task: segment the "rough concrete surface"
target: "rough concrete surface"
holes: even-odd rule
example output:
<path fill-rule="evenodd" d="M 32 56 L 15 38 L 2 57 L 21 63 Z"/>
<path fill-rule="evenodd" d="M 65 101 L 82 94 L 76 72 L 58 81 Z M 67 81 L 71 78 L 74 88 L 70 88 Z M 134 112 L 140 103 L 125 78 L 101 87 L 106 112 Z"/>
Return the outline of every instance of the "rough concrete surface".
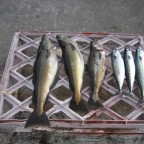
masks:
<path fill-rule="evenodd" d="M 0 76 L 2 74 L 10 46 L 11 42 L 14 32 L 21 29 L 28 30 L 39 30 L 62 31 L 67 31 L 80 32 L 85 31 L 90 32 L 101 32 L 105 31 L 110 32 L 114 32 L 137 33 L 143 35 L 144 33 L 144 0 L 108 0 L 110 1 L 102 0 L 40 0 L 11 0 L 7 1 L 3 0 L 0 0 L 0 63 Z M 136 144 L 140 144 L 144 142 L 144 137 L 142 136 L 85 136 L 66 136 L 62 134 L 56 134 L 44 132 L 36 132 L 32 133 L 21 133 L 17 135 L 15 139 L 10 143 L 19 143 L 23 144 L 28 143 L 38 143 L 42 144 L 55 143 L 72 143 L 70 144 L 79 143 L 85 143 L 92 144 L 96 143 L 103 144 L 122 144 L 127 143 Z M 0 132 L 0 144 L 7 143 L 9 141 L 12 133 L 8 133 Z"/>

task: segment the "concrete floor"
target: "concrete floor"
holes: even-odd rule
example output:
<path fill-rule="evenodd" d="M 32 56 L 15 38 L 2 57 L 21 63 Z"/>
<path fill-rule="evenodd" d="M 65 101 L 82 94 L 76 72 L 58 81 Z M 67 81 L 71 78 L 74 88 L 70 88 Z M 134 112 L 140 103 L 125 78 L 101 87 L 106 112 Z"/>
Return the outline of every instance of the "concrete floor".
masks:
<path fill-rule="evenodd" d="M 69 31 L 80 32 L 85 31 L 90 32 L 104 32 L 102 31 L 112 32 L 138 33 L 139 34 L 144 35 L 144 0 L 111 0 L 107 1 L 103 0 L 47 0 L 11 0 L 7 1 L 3 0 L 0 0 L 0 33 L 1 31 L 0 38 L 0 76 L 2 74 L 10 46 L 11 42 L 14 32 L 22 29 L 27 30 L 39 30 L 62 31 Z"/>
<path fill-rule="evenodd" d="M 108 0 L 110 1 L 100 0 L 58 0 L 11 0 L 6 2 L 5 0 L 1 0 L 0 9 L 0 55 L 1 53 L 0 60 L 0 74 L 2 73 L 10 46 L 11 42 L 14 32 L 22 29 L 29 30 L 43 30 L 60 31 L 72 31 L 76 32 L 87 31 L 100 32 L 104 31 L 111 32 L 118 32 L 135 33 L 144 34 L 144 7 L 143 9 L 144 1 L 142 0 Z"/>

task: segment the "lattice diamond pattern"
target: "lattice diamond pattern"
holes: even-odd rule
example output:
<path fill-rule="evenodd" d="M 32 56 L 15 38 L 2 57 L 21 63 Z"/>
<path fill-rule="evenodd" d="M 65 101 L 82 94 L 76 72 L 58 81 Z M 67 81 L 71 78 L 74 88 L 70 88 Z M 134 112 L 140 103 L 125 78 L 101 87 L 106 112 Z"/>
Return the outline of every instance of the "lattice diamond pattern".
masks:
<path fill-rule="evenodd" d="M 118 90 L 113 75 L 110 56 L 112 49 L 116 47 L 122 52 L 127 44 L 132 45 L 131 50 L 135 52 L 135 45 L 139 42 L 144 43 L 143 38 L 135 35 L 129 35 L 111 34 L 107 35 L 89 34 L 88 35 L 84 34 L 64 33 L 49 32 L 45 33 L 47 37 L 51 39 L 56 47 L 59 48 L 56 38 L 57 33 L 58 34 L 70 36 L 72 40 L 79 42 L 78 43 L 86 63 L 89 55 L 89 44 L 92 39 L 98 40 L 98 41 L 105 49 L 107 58 L 106 63 L 106 75 L 105 75 L 100 93 L 100 97 L 103 103 L 104 108 L 96 110 L 90 111 L 87 115 L 82 115 L 76 112 L 72 111 L 69 107 L 69 103 L 71 99 L 72 93 L 69 89 L 69 84 L 68 79 L 64 71 L 63 64 L 61 60 L 61 54 L 58 54 L 59 64 L 59 78 L 57 83 L 50 93 L 49 97 L 49 101 L 50 105 L 45 109 L 46 113 L 50 119 L 64 119 L 79 120 L 83 121 L 88 120 L 117 120 L 128 120 L 143 119 L 143 114 L 144 112 L 143 105 L 137 105 L 138 99 L 136 100 L 131 97 L 119 94 L 120 95 L 114 95 Z M 3 77 L 1 87 L 2 92 L 0 101 L 3 103 L 2 110 L 0 114 L 0 119 L 19 118 L 18 114 L 19 112 L 23 120 L 23 113 L 28 112 L 28 114 L 32 111 L 31 100 L 32 93 L 33 87 L 31 79 L 32 79 L 32 67 L 36 56 L 36 52 L 43 33 L 32 33 L 22 32 L 24 33 L 17 32 L 14 36 L 14 41 L 12 44 L 11 51 L 8 58 L 5 71 Z M 82 98 L 86 101 L 88 101 L 90 92 L 89 85 L 89 81 L 87 76 L 85 76 L 83 85 L 82 90 Z M 131 110 L 125 115 L 122 114 L 116 109 L 120 109 L 120 105 L 116 105 L 123 102 L 125 110 L 128 106 Z M 21 98 L 17 97 L 18 93 L 23 87 L 27 87 L 30 91 L 29 94 L 27 90 L 23 91 L 27 94 Z M 135 83 L 134 87 L 135 91 L 137 89 L 137 85 Z M 138 95 L 137 91 L 134 93 Z M 10 56 L 13 55 L 13 57 Z"/>

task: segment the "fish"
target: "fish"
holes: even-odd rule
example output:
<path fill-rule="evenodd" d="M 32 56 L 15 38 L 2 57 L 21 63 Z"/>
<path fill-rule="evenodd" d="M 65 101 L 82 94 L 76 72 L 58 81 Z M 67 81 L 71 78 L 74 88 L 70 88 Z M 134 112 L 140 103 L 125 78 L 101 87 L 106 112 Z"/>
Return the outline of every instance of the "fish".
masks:
<path fill-rule="evenodd" d="M 131 96 L 134 96 L 133 91 L 133 86 L 135 79 L 135 65 L 133 56 L 132 51 L 128 48 L 130 48 L 130 46 L 126 46 L 124 52 L 124 60 L 125 68 L 125 72 L 127 83 L 130 93 Z"/>
<path fill-rule="evenodd" d="M 56 83 L 56 81 L 58 73 L 58 64 L 57 55 L 56 55 L 54 50 L 54 46 L 51 42 L 47 37 L 46 35 L 43 35 L 38 49 L 36 59 L 34 63 L 33 70 L 33 77 L 32 82 L 34 86 L 34 88 L 32 100 L 32 104 L 34 105 L 34 110 L 28 119 L 25 125 L 25 128 L 33 126 L 50 126 L 50 123 L 44 111 L 44 106 L 47 104 L 48 100 L 48 95 L 50 91 L 50 90 Z"/>
<path fill-rule="evenodd" d="M 141 46 L 140 46 L 136 49 L 135 58 L 135 62 L 136 74 L 136 78 L 138 85 L 140 89 L 141 94 L 140 99 L 144 100 L 144 52 Z"/>
<path fill-rule="evenodd" d="M 111 58 L 112 66 L 115 78 L 118 85 L 119 91 L 116 93 L 121 93 L 122 95 L 122 89 L 125 77 L 125 68 L 123 59 L 118 49 L 116 48 L 115 47 L 112 51 Z"/>
<path fill-rule="evenodd" d="M 90 54 L 88 59 L 87 68 L 88 73 L 90 81 L 90 84 L 91 94 L 88 102 L 89 106 L 97 108 L 103 107 L 103 105 L 100 100 L 99 97 L 99 93 L 100 87 L 101 87 L 105 72 L 105 60 L 106 60 L 105 56 L 105 52 L 103 48 L 100 44 L 97 43 L 92 41 L 90 45 Z"/>
<path fill-rule="evenodd" d="M 69 108 L 70 108 L 75 111 L 81 111 L 87 113 L 88 111 L 87 107 L 84 102 L 82 98 L 81 97 L 81 90 L 83 82 L 84 70 L 84 60 L 79 48 L 77 42 L 73 41 L 69 38 L 65 36 L 63 36 L 57 35 L 56 37 L 62 50 L 62 57 L 64 65 L 64 68 L 69 80 L 69 84 L 70 90 L 74 93 L 70 102 Z"/>

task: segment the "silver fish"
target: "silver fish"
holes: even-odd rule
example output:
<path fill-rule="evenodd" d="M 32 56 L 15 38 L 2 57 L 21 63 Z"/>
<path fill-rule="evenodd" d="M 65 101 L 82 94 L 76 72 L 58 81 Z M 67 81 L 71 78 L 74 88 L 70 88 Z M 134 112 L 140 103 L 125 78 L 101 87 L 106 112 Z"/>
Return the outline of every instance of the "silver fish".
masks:
<path fill-rule="evenodd" d="M 119 92 L 122 93 L 122 89 L 124 81 L 125 75 L 125 71 L 124 62 L 122 57 L 118 49 L 113 49 L 111 58 L 113 70 L 115 77 L 116 80 L 119 88 Z"/>
<path fill-rule="evenodd" d="M 134 96 L 132 95 L 134 95 L 132 91 L 133 91 L 133 86 L 135 78 L 135 66 L 133 56 L 131 50 L 130 51 L 129 47 L 128 45 L 125 49 L 124 54 L 124 58 L 125 70 L 126 78 L 128 86 L 130 93 L 130 95 Z"/>
<path fill-rule="evenodd" d="M 143 49 L 139 46 L 136 51 L 135 57 L 135 61 L 136 73 L 136 79 L 140 89 L 141 93 L 141 99 L 143 99 L 144 101 L 144 53 Z"/>
<path fill-rule="evenodd" d="M 102 82 L 105 72 L 105 52 L 102 46 L 97 43 L 92 42 L 90 46 L 90 51 L 89 60 L 87 65 L 88 67 L 88 71 L 90 80 L 90 84 L 91 92 L 92 92 L 88 102 L 89 104 L 89 106 L 93 106 L 97 108 L 103 107 L 102 103 L 100 102 L 99 95 L 98 95 Z"/>
<path fill-rule="evenodd" d="M 84 60 L 81 53 L 80 52 L 79 48 L 77 43 L 73 41 L 69 38 L 65 36 L 57 36 L 58 41 L 60 46 L 62 50 L 62 56 L 63 58 L 65 71 L 68 76 L 69 80 L 69 85 L 71 90 L 73 91 L 74 95 L 72 98 L 72 99 L 69 106 L 72 110 L 80 111 L 84 111 L 86 112 L 88 111 L 86 106 L 81 98 L 81 90 L 83 82 L 84 68 Z"/>
<path fill-rule="evenodd" d="M 36 126 L 40 125 L 40 126 L 44 125 L 49 126 L 50 124 L 48 119 L 44 111 L 44 107 L 47 102 L 48 95 L 52 86 L 54 85 L 56 79 L 58 68 L 58 62 L 57 57 L 54 51 L 54 47 L 50 40 L 44 35 L 42 38 L 37 54 L 33 69 L 33 80 L 34 90 L 32 100 L 32 102 L 35 107 L 33 112 L 28 119 L 26 123 L 25 127 Z"/>

